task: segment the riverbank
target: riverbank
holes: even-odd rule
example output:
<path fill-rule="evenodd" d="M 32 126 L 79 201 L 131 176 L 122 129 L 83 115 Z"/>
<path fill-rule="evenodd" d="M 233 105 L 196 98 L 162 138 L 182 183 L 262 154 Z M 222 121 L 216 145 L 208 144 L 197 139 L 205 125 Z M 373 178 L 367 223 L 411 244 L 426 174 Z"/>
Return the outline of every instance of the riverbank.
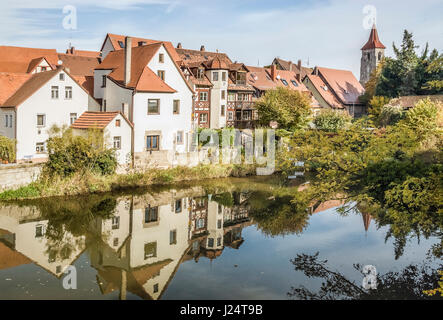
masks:
<path fill-rule="evenodd" d="M 41 177 L 36 181 L 19 188 L 4 191 L 0 193 L 0 201 L 33 199 L 60 196 L 69 196 L 96 193 L 101 193 L 117 191 L 121 191 L 127 189 L 151 186 L 172 184 L 187 181 L 195 181 L 218 178 L 251 176 L 256 174 L 256 165 L 240 165 L 228 164 L 226 165 L 201 165 L 194 167 L 177 167 L 166 169 L 149 169 L 142 172 L 129 172 L 125 174 L 99 175 L 88 172 L 84 173 L 77 173 L 69 177 Z"/>

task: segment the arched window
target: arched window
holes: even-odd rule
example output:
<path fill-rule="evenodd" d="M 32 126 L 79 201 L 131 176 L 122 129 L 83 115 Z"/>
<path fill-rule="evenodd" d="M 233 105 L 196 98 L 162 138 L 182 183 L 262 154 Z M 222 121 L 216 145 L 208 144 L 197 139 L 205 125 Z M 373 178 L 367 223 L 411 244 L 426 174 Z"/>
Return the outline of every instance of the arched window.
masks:
<path fill-rule="evenodd" d="M 381 60 L 382 58 L 382 52 L 379 52 L 378 55 L 378 60 Z"/>
<path fill-rule="evenodd" d="M 370 53 L 367 53 L 367 60 L 370 60 Z"/>

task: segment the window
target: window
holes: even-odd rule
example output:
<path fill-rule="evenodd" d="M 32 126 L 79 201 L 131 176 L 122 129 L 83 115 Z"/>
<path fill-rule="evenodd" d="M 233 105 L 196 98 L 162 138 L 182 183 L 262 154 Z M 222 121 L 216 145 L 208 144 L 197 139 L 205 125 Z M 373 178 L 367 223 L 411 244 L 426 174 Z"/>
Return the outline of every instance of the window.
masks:
<path fill-rule="evenodd" d="M 208 238 L 208 247 L 210 248 L 214 247 L 214 239 L 212 238 Z"/>
<path fill-rule="evenodd" d="M 59 75 L 59 79 L 60 81 L 64 81 L 65 77 L 65 74 L 64 73 L 60 73 Z"/>
<path fill-rule="evenodd" d="M 153 288 L 153 293 L 157 293 L 159 290 L 159 284 L 158 283 L 154 285 Z"/>
<path fill-rule="evenodd" d="M 225 105 L 221 105 L 221 116 L 225 116 Z"/>
<path fill-rule="evenodd" d="M 36 153 L 44 153 L 45 151 L 45 146 L 44 142 L 39 142 L 37 143 L 36 144 Z"/>
<path fill-rule="evenodd" d="M 112 229 L 114 230 L 119 229 L 120 223 L 120 217 L 112 217 Z"/>
<path fill-rule="evenodd" d="M 246 72 L 237 72 L 236 77 L 236 84 L 246 84 Z"/>
<path fill-rule="evenodd" d="M 157 256 L 157 242 L 149 242 L 151 243 L 146 243 L 144 247 L 144 259 L 152 258 Z"/>
<path fill-rule="evenodd" d="M 226 99 L 226 92 L 227 91 L 223 90 L 221 92 L 221 98 L 222 100 Z"/>
<path fill-rule="evenodd" d="M 170 233 L 170 245 L 178 244 L 177 243 L 177 230 L 171 230 Z"/>
<path fill-rule="evenodd" d="M 160 63 L 164 63 L 164 55 L 165 54 L 161 53 L 159 55 L 159 61 Z"/>
<path fill-rule="evenodd" d="M 183 144 L 183 131 L 177 131 L 176 139 L 176 143 L 179 144 Z"/>
<path fill-rule="evenodd" d="M 294 87 L 298 87 L 298 85 L 296 81 L 295 80 L 291 80 L 292 83 Z"/>
<path fill-rule="evenodd" d="M 116 119 L 115 124 L 116 127 L 120 127 L 121 125 L 121 120 L 120 119 Z"/>
<path fill-rule="evenodd" d="M 219 73 L 217 72 L 213 72 L 213 79 L 211 80 L 216 81 L 220 80 L 219 79 Z"/>
<path fill-rule="evenodd" d="M 203 101 L 208 101 L 208 93 L 206 92 L 200 92 L 200 99 L 198 100 Z"/>
<path fill-rule="evenodd" d="M 222 228 L 222 220 L 220 219 L 218 220 L 217 221 L 217 228 L 220 229 Z"/>
<path fill-rule="evenodd" d="M 115 136 L 113 139 L 113 141 L 114 149 L 119 150 L 121 149 L 121 137 L 119 136 Z"/>
<path fill-rule="evenodd" d="M 106 87 L 107 76 L 105 75 L 103 75 L 102 78 L 102 83 L 101 87 L 103 88 Z"/>
<path fill-rule="evenodd" d="M 199 114 L 199 122 L 202 123 L 207 123 L 208 119 L 208 114 L 206 113 L 203 113 Z"/>
<path fill-rule="evenodd" d="M 288 84 L 286 80 L 285 79 L 281 79 L 281 82 L 286 86 L 288 86 Z"/>
<path fill-rule="evenodd" d="M 158 207 L 153 207 L 149 206 L 145 208 L 145 223 L 155 222 L 158 221 Z"/>
<path fill-rule="evenodd" d="M 229 111 L 228 114 L 228 120 L 231 120 L 232 121 L 234 117 L 234 115 L 233 111 Z"/>
<path fill-rule="evenodd" d="M 5 127 L 7 128 L 9 128 L 7 127 L 12 128 L 13 124 L 13 121 L 12 120 L 13 116 L 11 115 L 5 115 Z"/>
<path fill-rule="evenodd" d="M 118 43 L 120 47 L 120 48 L 124 48 L 125 46 L 123 42 L 124 41 L 118 41 Z"/>
<path fill-rule="evenodd" d="M 201 218 L 197 220 L 196 225 L 197 229 L 201 229 L 205 227 L 205 220 L 202 218 Z"/>
<path fill-rule="evenodd" d="M 118 246 L 119 240 L 118 238 L 114 238 L 113 241 L 113 245 L 114 247 Z"/>
<path fill-rule="evenodd" d="M 179 114 L 180 108 L 180 100 L 174 100 L 173 103 L 173 114 Z"/>
<path fill-rule="evenodd" d="M 228 95 L 228 101 L 235 101 L 235 93 L 231 92 L 229 92 Z"/>
<path fill-rule="evenodd" d="M 44 234 L 44 229 L 43 225 L 37 225 L 35 231 L 35 238 L 38 238 L 43 236 Z"/>
<path fill-rule="evenodd" d="M 203 79 L 204 75 L 204 69 L 199 69 L 201 68 L 197 69 L 197 78 L 199 79 Z"/>
<path fill-rule="evenodd" d="M 165 80 L 165 71 L 163 70 L 158 70 L 158 75 L 164 82 Z"/>
<path fill-rule="evenodd" d="M 45 115 L 43 114 L 38 114 L 37 117 L 37 126 L 41 127 L 45 126 L 46 118 L 45 120 Z"/>
<path fill-rule="evenodd" d="M 151 150 L 159 150 L 159 137 L 158 135 L 154 135 L 152 136 L 147 136 L 146 141 L 146 147 L 148 151 Z"/>
<path fill-rule="evenodd" d="M 160 113 L 159 108 L 160 100 L 158 99 L 149 99 L 148 102 L 148 115 L 151 114 L 158 114 Z"/>
<path fill-rule="evenodd" d="M 180 199 L 181 200 L 176 200 L 175 203 L 175 213 L 181 213 L 182 211 L 182 200 Z"/>
<path fill-rule="evenodd" d="M 221 246 L 221 237 L 218 237 L 217 240 L 217 246 Z"/>
<path fill-rule="evenodd" d="M 382 54 L 380 51 L 378 54 L 378 60 L 381 60 L 382 58 Z"/>
<path fill-rule="evenodd" d="M 76 121 L 77 117 L 77 113 L 70 113 L 70 124 L 72 124 Z"/>
<path fill-rule="evenodd" d="M 226 81 L 226 74 L 227 76 L 226 72 L 222 72 L 222 81 Z"/>
<path fill-rule="evenodd" d="M 72 99 L 72 87 L 68 86 L 69 87 L 65 87 L 65 99 L 69 100 Z"/>
<path fill-rule="evenodd" d="M 51 89 L 51 98 L 53 99 L 57 99 L 59 98 L 58 87 L 59 86 L 52 86 Z"/>

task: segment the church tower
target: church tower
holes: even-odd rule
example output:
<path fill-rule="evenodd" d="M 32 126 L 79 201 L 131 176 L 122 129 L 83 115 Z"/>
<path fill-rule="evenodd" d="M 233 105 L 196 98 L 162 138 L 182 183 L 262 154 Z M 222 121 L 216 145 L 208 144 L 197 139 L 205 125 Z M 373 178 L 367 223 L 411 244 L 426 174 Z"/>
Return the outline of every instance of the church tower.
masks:
<path fill-rule="evenodd" d="M 361 48 L 362 52 L 361 64 L 360 77 L 360 83 L 364 86 L 369 79 L 372 72 L 377 66 L 384 56 L 384 52 L 386 47 L 380 42 L 375 24 L 374 23 L 370 34 L 369 39 L 365 45 Z"/>

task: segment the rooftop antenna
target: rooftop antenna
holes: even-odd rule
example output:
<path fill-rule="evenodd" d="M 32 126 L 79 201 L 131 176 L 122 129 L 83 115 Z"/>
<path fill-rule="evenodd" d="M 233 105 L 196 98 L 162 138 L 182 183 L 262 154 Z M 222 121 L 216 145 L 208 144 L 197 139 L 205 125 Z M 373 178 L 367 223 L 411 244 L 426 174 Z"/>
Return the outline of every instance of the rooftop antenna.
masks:
<path fill-rule="evenodd" d="M 260 60 L 258 58 L 258 62 L 257 66 L 260 67 Z"/>
<path fill-rule="evenodd" d="M 308 56 L 307 63 L 308 68 L 310 64 L 309 60 L 309 57 Z"/>

